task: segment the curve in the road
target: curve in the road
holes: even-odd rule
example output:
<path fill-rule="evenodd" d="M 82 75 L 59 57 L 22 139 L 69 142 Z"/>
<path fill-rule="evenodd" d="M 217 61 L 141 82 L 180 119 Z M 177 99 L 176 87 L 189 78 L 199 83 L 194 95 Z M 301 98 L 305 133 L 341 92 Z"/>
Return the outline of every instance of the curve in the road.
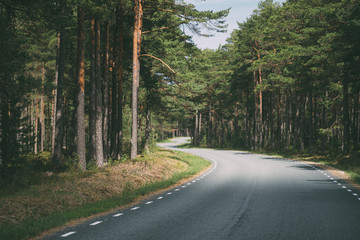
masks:
<path fill-rule="evenodd" d="M 332 175 L 327 171 L 309 163 L 235 151 L 225 151 L 206 149 L 177 149 L 204 157 L 213 163 L 213 167 L 202 175 L 173 189 L 152 197 L 141 203 L 114 213 L 87 221 L 77 226 L 71 227 L 46 239 L 187 239 L 306 239 L 360 239 L 360 192 L 356 187 Z M 162 144 L 163 147 L 173 148 L 178 144 L 186 139 L 177 139 L 175 143 Z"/>

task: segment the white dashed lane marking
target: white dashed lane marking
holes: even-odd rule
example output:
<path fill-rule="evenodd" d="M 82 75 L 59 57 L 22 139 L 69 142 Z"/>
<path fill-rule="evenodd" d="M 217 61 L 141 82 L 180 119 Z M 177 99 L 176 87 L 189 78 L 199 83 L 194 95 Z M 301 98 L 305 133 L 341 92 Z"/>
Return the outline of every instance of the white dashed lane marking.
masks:
<path fill-rule="evenodd" d="M 123 215 L 123 213 L 120 213 L 113 215 L 113 217 L 118 217 Z"/>
<path fill-rule="evenodd" d="M 60 236 L 62 237 L 67 237 L 71 235 L 77 233 L 74 231 L 66 233 L 62 235 Z"/>
<path fill-rule="evenodd" d="M 104 221 L 98 221 L 94 222 L 88 225 L 94 226 L 99 224 L 103 222 Z"/>
<path fill-rule="evenodd" d="M 214 165 L 213 169 L 207 172 L 201 176 L 194 180 L 183 185 L 182 186 L 175 189 L 174 188 L 174 192 L 180 191 L 182 189 L 180 188 L 185 188 L 193 183 L 195 183 L 198 181 L 199 181 L 205 177 L 213 172 L 217 166 L 217 162 L 215 160 L 207 158 L 209 160 L 213 161 Z M 66 233 L 62 235 L 60 236 L 62 237 L 66 237 L 76 233 L 77 232 L 74 231 Z M 102 221 L 98 221 L 91 223 L 88 225 L 93 226 L 97 225 L 104 222 Z M 124 215 L 124 213 L 116 213 L 118 214 L 114 214 L 113 217 L 118 217 Z M 132 211 L 134 211 L 140 209 L 140 207 L 139 206 L 129 209 Z M 143 204 L 147 205 L 151 204 L 155 201 L 148 201 Z M 160 200 L 164 198 L 164 196 L 161 196 L 157 197 L 157 200 Z M 169 192 L 165 194 L 167 195 L 166 196 L 173 194 L 173 192 Z M 107 219 L 103 220 L 106 221 Z M 205 156 L 204 158 L 206 158 Z M 359 199 L 360 201 L 360 198 Z"/>
<path fill-rule="evenodd" d="M 353 193 L 353 190 L 352 190 L 340 183 L 336 180 L 330 175 L 327 172 L 317 168 L 315 166 L 304 164 L 311 167 L 315 170 L 316 170 L 321 173 L 328 178 L 334 182 L 332 183 L 338 184 L 336 185 L 340 186 L 348 192 L 352 193 L 353 197 L 354 195 L 360 202 L 360 198 L 357 193 Z"/>

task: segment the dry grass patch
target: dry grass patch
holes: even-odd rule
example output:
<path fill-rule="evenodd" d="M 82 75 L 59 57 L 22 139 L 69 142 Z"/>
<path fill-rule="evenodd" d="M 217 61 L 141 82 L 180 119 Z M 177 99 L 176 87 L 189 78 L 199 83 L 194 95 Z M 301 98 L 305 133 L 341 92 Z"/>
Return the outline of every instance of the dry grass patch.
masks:
<path fill-rule="evenodd" d="M 160 150 L 155 153 L 150 154 L 134 161 L 129 161 L 106 167 L 100 170 L 95 171 L 64 173 L 59 174 L 55 176 L 50 176 L 41 184 L 32 186 L 27 189 L 19 191 L 15 193 L 0 196 L 0 228 L 5 225 L 14 224 L 20 224 L 26 219 L 30 217 L 36 219 L 48 216 L 52 214 L 79 207 L 83 205 L 119 196 L 125 191 L 139 188 L 151 183 L 158 182 L 169 178 L 175 174 L 184 171 L 189 167 L 188 164 L 177 159 L 176 153 L 166 150 Z"/>

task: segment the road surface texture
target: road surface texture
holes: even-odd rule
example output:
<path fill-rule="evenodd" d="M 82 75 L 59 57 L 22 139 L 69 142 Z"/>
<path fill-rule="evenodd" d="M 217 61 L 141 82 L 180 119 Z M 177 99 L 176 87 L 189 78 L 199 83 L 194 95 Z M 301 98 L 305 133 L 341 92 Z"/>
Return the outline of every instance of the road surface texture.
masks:
<path fill-rule="evenodd" d="M 204 240 L 212 239 L 217 240 L 226 239 L 287 240 L 302 239 L 327 240 L 334 239 L 339 240 L 360 239 L 360 190 L 325 171 L 309 164 L 285 159 L 236 151 L 215 150 L 207 149 L 179 149 L 183 151 L 202 156 L 213 162 L 213 167 L 205 174 L 178 187 L 160 194 L 132 207 L 90 220 L 73 227 L 68 228 L 44 239 L 118 239 L 141 240 L 145 239 L 168 240 L 176 239 L 187 240 L 195 239 Z M 160 145 L 172 149 L 177 143 L 168 143 Z M 182 138 L 175 141 L 184 142 Z"/>

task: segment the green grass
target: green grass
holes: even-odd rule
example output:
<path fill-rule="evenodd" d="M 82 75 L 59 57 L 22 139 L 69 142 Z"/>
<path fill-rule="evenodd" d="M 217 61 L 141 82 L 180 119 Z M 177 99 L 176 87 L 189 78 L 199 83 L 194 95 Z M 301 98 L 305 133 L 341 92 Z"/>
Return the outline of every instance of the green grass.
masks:
<path fill-rule="evenodd" d="M 186 179 L 199 172 L 210 165 L 211 163 L 199 157 L 180 152 L 172 152 L 175 154 L 172 158 L 186 163 L 188 166 L 185 170 L 174 174 L 169 178 L 158 182 L 146 184 L 142 187 L 133 189 L 131 187 L 125 190 L 120 196 L 92 203 L 85 204 L 77 208 L 65 210 L 65 211 L 52 214 L 46 217 L 35 219 L 31 217 L 26 218 L 21 224 L 11 224 L 0 227 L 0 239 L 24 239 L 40 235 L 43 232 L 53 228 L 63 226 L 70 221 L 90 216 L 115 209 L 133 202 L 139 197 L 144 196 L 158 190 L 165 189 L 175 184 L 183 179 Z"/>

